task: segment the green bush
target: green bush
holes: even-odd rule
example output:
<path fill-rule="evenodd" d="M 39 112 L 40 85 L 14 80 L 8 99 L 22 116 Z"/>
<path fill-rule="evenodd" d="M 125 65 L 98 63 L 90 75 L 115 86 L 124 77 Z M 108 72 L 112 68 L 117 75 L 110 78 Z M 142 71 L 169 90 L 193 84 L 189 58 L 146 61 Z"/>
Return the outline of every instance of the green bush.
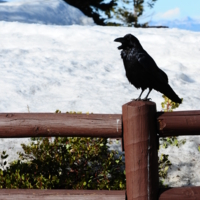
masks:
<path fill-rule="evenodd" d="M 122 160 L 122 156 L 116 151 L 109 151 L 107 139 L 93 138 L 81 138 L 75 137 L 71 138 L 57 137 L 53 139 L 49 138 L 32 138 L 31 144 L 26 145 L 22 143 L 23 153 L 18 153 L 20 159 L 11 163 L 9 167 L 7 167 L 3 170 L 0 170 L 0 188 L 18 188 L 63 189 L 111 189 L 115 190 L 126 189 L 125 178 L 124 163 Z M 5 160 L 7 156 L 5 151 L 1 158 Z M 1 164 L 4 165 L 4 160 Z"/>
<path fill-rule="evenodd" d="M 164 112 L 171 112 L 175 109 L 179 107 L 180 104 L 172 101 L 167 97 L 164 95 L 161 96 L 164 98 L 164 102 L 161 103 L 162 108 Z M 183 98 L 181 99 L 182 101 L 183 103 Z"/>

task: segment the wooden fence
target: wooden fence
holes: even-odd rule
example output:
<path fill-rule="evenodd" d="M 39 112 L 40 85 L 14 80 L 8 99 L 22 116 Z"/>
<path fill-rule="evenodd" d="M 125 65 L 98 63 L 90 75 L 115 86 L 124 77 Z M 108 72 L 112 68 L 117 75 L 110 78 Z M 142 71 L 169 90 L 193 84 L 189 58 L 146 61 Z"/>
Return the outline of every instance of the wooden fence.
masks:
<path fill-rule="evenodd" d="M 126 191 L 70 190 L 28 190 L 0 189 L 0 200 L 20 199 L 61 200 L 61 199 L 72 200 L 127 200 L 175 200 L 200 199 L 200 187 L 186 187 L 159 189 L 158 184 L 158 141 L 159 137 L 187 135 L 200 135 L 200 111 L 186 111 L 166 113 L 160 112 L 156 112 L 156 105 L 152 102 L 132 101 L 122 106 L 122 115 L 116 114 L 63 114 L 41 113 L 4 113 L 0 114 L 0 138 L 46 137 L 58 136 L 63 137 L 93 137 L 116 138 L 122 138 L 123 148 L 125 152 L 126 186 L 127 185 Z"/>

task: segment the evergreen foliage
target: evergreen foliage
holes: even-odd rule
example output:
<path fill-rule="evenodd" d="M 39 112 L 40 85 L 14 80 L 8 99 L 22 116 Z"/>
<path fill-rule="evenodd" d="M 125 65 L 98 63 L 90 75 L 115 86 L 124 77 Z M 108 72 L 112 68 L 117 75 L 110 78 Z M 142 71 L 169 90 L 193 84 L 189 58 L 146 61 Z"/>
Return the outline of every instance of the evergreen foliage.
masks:
<path fill-rule="evenodd" d="M 114 11 L 116 18 L 122 22 L 123 24 L 120 25 L 124 25 L 138 27 L 146 27 L 148 26 L 148 22 L 143 23 L 139 23 L 139 19 L 143 14 L 145 6 L 148 6 L 149 8 L 153 8 L 154 5 L 157 0 L 149 0 L 146 2 L 143 0 L 119 0 L 118 3 L 118 6 Z M 132 6 L 129 5 L 133 4 L 132 5 Z M 119 5 L 121 5 L 123 6 L 119 6 Z M 131 8 L 133 9 L 130 9 Z"/>
<path fill-rule="evenodd" d="M 142 27 L 146 27 L 148 26 L 148 22 L 144 23 L 139 23 L 139 19 L 143 14 L 145 6 L 146 7 L 153 8 L 154 5 L 157 0 L 146 0 L 148 1 L 142 0 L 111 0 L 107 3 L 105 3 L 105 0 L 84 0 L 86 1 L 78 0 L 63 0 L 67 3 L 75 7 L 76 7 L 83 12 L 86 16 L 91 17 L 93 18 L 94 22 L 98 25 L 126 26 Z M 116 22 L 111 21 L 110 19 L 114 19 L 115 21 Z"/>
<path fill-rule="evenodd" d="M 115 5 L 116 7 L 116 1 L 118 0 L 111 0 L 110 2 L 106 3 L 105 4 L 104 0 L 63 0 L 67 3 L 75 7 L 76 7 L 83 12 L 86 16 L 91 17 L 93 18 L 94 22 L 98 25 L 106 25 L 105 20 L 107 19 L 102 17 L 101 16 L 100 12 L 103 12 L 109 19 L 111 16 L 111 12 L 114 7 Z"/>

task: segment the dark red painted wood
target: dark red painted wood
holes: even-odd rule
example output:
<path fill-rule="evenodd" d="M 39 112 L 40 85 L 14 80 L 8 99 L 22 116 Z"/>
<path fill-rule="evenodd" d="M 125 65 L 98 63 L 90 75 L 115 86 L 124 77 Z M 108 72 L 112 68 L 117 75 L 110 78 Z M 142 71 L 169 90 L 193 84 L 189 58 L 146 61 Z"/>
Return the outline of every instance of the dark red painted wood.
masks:
<path fill-rule="evenodd" d="M 6 113 L 4 114 L 0 114 L 0 138 L 11 138 L 34 137 L 50 137 L 54 136 L 87 137 L 95 137 L 114 138 L 118 138 L 122 137 L 122 124 L 121 115 L 117 114 L 71 114 L 39 113 Z"/>
<path fill-rule="evenodd" d="M 158 160 L 157 145 L 156 122 L 156 106 L 154 102 L 133 101 L 123 105 L 123 131 L 125 154 L 126 182 L 127 190 L 127 194 L 128 200 L 156 200 L 158 193 Z"/>
<path fill-rule="evenodd" d="M 118 114 L 75 114 L 66 114 L 44 113 L 4 113 L 0 115 L 0 138 L 34 137 L 43 136 L 41 137 L 62 136 L 70 136 L 91 137 L 95 137 L 118 138 L 122 137 L 122 115 Z M 166 113 L 158 112 L 157 115 L 157 127 L 160 138 L 161 137 L 183 135 L 200 135 L 200 111 L 179 111 L 177 112 L 171 112 Z"/>
<path fill-rule="evenodd" d="M 133 101 L 123 105 L 123 124 L 124 134 L 123 139 L 125 151 L 126 168 L 127 190 L 128 200 L 148 200 L 152 200 L 157 199 L 158 189 L 158 177 L 156 133 L 156 127 L 160 137 L 183 135 L 200 135 L 200 111 L 182 111 L 166 113 L 158 112 L 156 115 L 155 108 L 155 104 L 151 102 L 137 102 Z M 59 136 L 94 137 L 117 138 L 122 138 L 122 115 L 86 114 L 65 114 L 43 113 L 4 113 L 0 115 L 0 138 L 40 137 L 38 136 L 46 137 Z M 125 199 L 125 191 L 110 191 L 56 190 L 10 190 L 0 189 L 0 200 L 20 199 L 21 200 L 30 199 L 49 200 L 60 199 L 89 200 L 120 200 Z M 160 200 L 173 200 L 200 199 L 200 187 L 184 187 L 180 188 L 172 188 L 160 190 L 159 197 Z"/>
<path fill-rule="evenodd" d="M 178 187 L 180 188 L 175 188 L 161 189 L 160 192 L 159 196 L 159 200 L 200 200 L 200 187 Z"/>
<path fill-rule="evenodd" d="M 105 190 L 101 191 L 95 190 L 52 190 L 22 189 L 0 189 L 0 200 L 25 200 L 29 199 L 34 200 L 32 199 L 39 200 L 125 200 L 125 191 L 109 191 Z"/>
<path fill-rule="evenodd" d="M 200 135 L 200 111 L 178 111 L 176 112 L 165 112 L 167 113 L 159 112 L 157 114 L 157 118 L 158 124 L 157 122 L 158 128 L 158 132 L 160 137 L 174 136 L 187 135 Z"/>

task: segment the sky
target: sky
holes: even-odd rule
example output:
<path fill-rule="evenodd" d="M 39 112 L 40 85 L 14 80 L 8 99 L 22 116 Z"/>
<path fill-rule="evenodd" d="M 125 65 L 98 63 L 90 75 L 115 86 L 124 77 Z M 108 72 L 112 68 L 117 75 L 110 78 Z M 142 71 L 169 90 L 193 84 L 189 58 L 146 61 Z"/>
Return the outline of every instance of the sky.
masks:
<path fill-rule="evenodd" d="M 178 19 L 182 19 L 187 17 L 196 18 L 200 19 L 200 1 L 198 0 L 191 0 L 193 1 L 185 0 L 157 0 L 157 1 L 154 6 L 153 9 L 150 9 L 146 8 L 146 14 L 153 14 L 152 19 L 153 20 L 157 20 L 164 19 L 169 20 Z"/>

